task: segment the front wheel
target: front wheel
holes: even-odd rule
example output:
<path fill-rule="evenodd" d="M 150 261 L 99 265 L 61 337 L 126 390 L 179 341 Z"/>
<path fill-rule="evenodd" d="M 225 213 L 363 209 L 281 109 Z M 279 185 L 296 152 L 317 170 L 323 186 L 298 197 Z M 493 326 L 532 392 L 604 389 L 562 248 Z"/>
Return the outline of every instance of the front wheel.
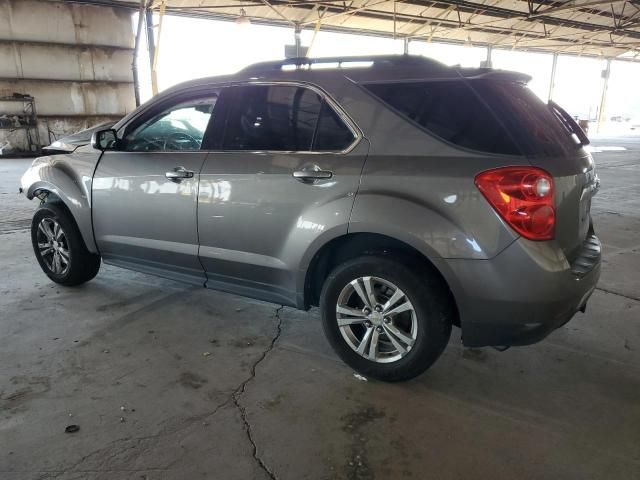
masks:
<path fill-rule="evenodd" d="M 88 251 L 73 218 L 62 205 L 54 203 L 44 203 L 36 211 L 32 220 L 31 235 L 34 252 L 37 260 L 45 274 L 56 283 L 67 286 L 74 286 L 90 280 L 95 277 L 99 270 L 101 257 Z"/>
<path fill-rule="evenodd" d="M 410 379 L 422 373 L 432 365 L 447 345 L 452 326 L 452 307 L 450 297 L 442 281 L 431 272 L 425 271 L 419 277 L 403 263 L 386 257 L 374 256 L 362 256 L 340 265 L 333 270 L 325 281 L 320 300 L 321 313 L 324 331 L 335 352 L 349 365 L 363 375 L 385 381 L 398 381 Z"/>

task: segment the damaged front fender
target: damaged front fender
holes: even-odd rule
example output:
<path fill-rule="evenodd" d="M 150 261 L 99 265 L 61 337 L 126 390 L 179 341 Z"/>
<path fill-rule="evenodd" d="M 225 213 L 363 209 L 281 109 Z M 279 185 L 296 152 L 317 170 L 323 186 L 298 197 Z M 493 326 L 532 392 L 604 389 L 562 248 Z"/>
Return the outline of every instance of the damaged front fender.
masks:
<path fill-rule="evenodd" d="M 98 251 L 93 234 L 91 214 L 91 188 L 94 170 L 100 157 L 100 152 L 92 149 L 82 148 L 72 154 L 68 154 L 40 157 L 35 159 L 31 166 L 21 178 L 21 191 L 30 200 L 36 197 L 42 199 L 53 194 L 63 202 L 74 218 L 88 250 L 93 253 L 98 253 Z"/>

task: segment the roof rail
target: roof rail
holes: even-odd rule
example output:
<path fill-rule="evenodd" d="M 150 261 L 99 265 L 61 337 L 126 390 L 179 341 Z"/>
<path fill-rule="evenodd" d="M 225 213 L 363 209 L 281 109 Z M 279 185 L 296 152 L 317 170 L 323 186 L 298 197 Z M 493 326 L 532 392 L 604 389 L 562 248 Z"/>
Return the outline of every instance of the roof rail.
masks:
<path fill-rule="evenodd" d="M 484 78 L 508 80 L 511 81 L 526 84 L 531 81 L 532 76 L 521 72 L 506 70 L 487 68 L 483 67 L 481 68 L 457 68 L 460 75 L 466 78 Z"/>
<path fill-rule="evenodd" d="M 382 55 L 360 56 L 322 57 L 317 58 L 301 57 L 291 58 L 279 61 L 262 62 L 247 66 L 241 72 L 248 73 L 258 73 L 289 68 L 294 69 L 311 68 L 312 65 L 325 65 L 328 67 L 343 68 L 349 66 L 363 66 L 358 64 L 371 63 L 370 67 L 427 66 L 428 67 L 447 68 L 444 64 L 427 57 L 416 55 Z"/>

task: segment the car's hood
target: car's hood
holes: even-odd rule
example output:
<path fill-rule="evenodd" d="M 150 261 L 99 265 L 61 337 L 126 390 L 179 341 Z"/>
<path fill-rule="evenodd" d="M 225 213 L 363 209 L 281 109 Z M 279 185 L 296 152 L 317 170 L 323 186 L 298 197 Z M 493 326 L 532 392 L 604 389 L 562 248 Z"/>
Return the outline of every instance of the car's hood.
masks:
<path fill-rule="evenodd" d="M 92 127 L 61 138 L 57 140 L 50 145 L 43 148 L 43 151 L 48 154 L 59 153 L 70 153 L 79 147 L 90 143 L 93 133 L 99 130 L 107 129 L 114 125 L 117 122 L 106 122 Z"/>

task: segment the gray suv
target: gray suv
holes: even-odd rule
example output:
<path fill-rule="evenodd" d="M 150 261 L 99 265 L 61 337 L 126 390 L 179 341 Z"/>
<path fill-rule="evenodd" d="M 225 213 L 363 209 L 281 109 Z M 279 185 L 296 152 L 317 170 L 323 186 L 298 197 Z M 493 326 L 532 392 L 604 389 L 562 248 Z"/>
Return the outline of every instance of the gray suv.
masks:
<path fill-rule="evenodd" d="M 582 148 L 589 141 L 571 117 L 556 104 L 543 104 L 527 87 L 527 75 L 497 70 L 449 67 L 424 57 L 385 56 L 361 58 L 299 59 L 253 65 L 231 76 L 195 80 L 175 87 L 152 99 L 109 129 L 95 132 L 91 143 L 67 154 L 37 158 L 21 180 L 25 195 L 42 201 L 32 220 L 32 240 L 37 260 L 50 279 L 68 287 L 91 280 L 105 263 L 301 309 L 319 305 L 325 334 L 338 355 L 359 373 L 392 382 L 413 377 L 430 367 L 447 345 L 453 325 L 460 328 L 465 346 L 508 346 L 535 343 L 583 310 L 600 277 L 600 245 L 591 223 L 590 204 L 598 184 L 591 155 Z"/>

